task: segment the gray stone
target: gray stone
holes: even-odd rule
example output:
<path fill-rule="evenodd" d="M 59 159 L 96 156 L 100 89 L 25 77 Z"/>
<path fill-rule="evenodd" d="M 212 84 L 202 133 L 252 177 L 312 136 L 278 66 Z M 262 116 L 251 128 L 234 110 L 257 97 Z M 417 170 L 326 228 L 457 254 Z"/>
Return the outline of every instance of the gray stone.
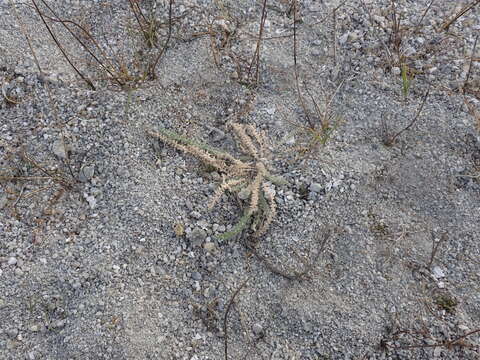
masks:
<path fill-rule="evenodd" d="M 249 188 L 244 188 L 239 191 L 238 196 L 241 200 L 247 200 L 250 196 L 251 192 Z"/>
<path fill-rule="evenodd" d="M 276 113 L 276 109 L 274 106 L 266 109 L 267 114 L 272 115 L 274 115 L 275 111 Z"/>
<path fill-rule="evenodd" d="M 311 192 L 318 193 L 322 191 L 322 187 L 321 184 L 317 183 L 311 183 L 309 189 Z"/>
<path fill-rule="evenodd" d="M 7 195 L 6 194 L 2 194 L 1 196 L 0 194 L 0 209 L 3 209 L 6 205 L 8 201 Z"/>
<path fill-rule="evenodd" d="M 84 166 L 80 172 L 79 176 L 79 180 L 83 182 L 86 182 L 92 179 L 94 175 L 95 169 L 94 165 L 87 165 L 89 166 Z"/>
<path fill-rule="evenodd" d="M 397 76 L 401 74 L 401 69 L 398 67 L 392 67 L 391 71 L 393 75 Z"/>
<path fill-rule="evenodd" d="M 193 206 L 192 202 L 188 199 L 186 199 L 185 202 L 185 206 L 186 206 L 188 210 L 193 211 Z"/>
<path fill-rule="evenodd" d="M 80 281 L 77 280 L 73 282 L 72 286 L 74 289 L 78 289 L 82 286 L 80 282 Z"/>
<path fill-rule="evenodd" d="M 8 329 L 6 332 L 7 336 L 9 336 L 11 338 L 16 338 L 19 332 L 18 329 L 14 328 L 12 329 Z"/>
<path fill-rule="evenodd" d="M 202 279 L 202 275 L 198 272 L 193 272 L 192 275 L 192 279 L 196 280 L 197 281 L 203 280 Z"/>
<path fill-rule="evenodd" d="M 432 269 L 433 276 L 438 279 L 440 278 L 444 278 L 445 277 L 445 273 L 444 272 L 440 267 L 436 266 Z"/>
<path fill-rule="evenodd" d="M 202 242 L 206 239 L 207 235 L 206 231 L 198 227 L 197 227 L 191 231 L 191 232 L 187 234 L 187 238 L 191 241 L 193 245 L 198 246 L 200 246 Z"/>
<path fill-rule="evenodd" d="M 94 209 L 96 206 L 96 201 L 95 197 L 86 193 L 83 194 L 85 199 L 88 203 L 91 209 Z"/>
<path fill-rule="evenodd" d="M 60 329 L 64 327 L 65 327 L 66 323 L 66 319 L 62 319 L 60 320 L 56 320 L 52 325 L 53 328 Z"/>
<path fill-rule="evenodd" d="M 41 325 L 37 324 L 34 324 L 30 326 L 29 329 L 32 332 L 39 332 L 41 328 Z"/>
<path fill-rule="evenodd" d="M 58 158 L 65 159 L 67 158 L 66 147 L 67 147 L 61 139 L 57 140 L 56 140 L 52 146 L 52 151 Z"/>
<path fill-rule="evenodd" d="M 346 32 L 346 33 L 339 37 L 338 41 L 340 45 L 344 45 L 347 41 L 349 36 L 349 32 Z"/>
<path fill-rule="evenodd" d="M 252 328 L 253 333 L 257 336 L 258 336 L 262 335 L 264 331 L 263 326 L 259 323 L 255 323 Z"/>
<path fill-rule="evenodd" d="M 199 219 L 202 217 L 201 213 L 200 213 L 197 211 L 192 211 L 190 214 L 191 217 L 198 220 Z"/>
<path fill-rule="evenodd" d="M 203 246 L 205 250 L 209 252 L 213 252 L 214 251 L 216 246 L 215 247 L 215 243 L 211 242 L 206 242 Z"/>
<path fill-rule="evenodd" d="M 215 289 L 213 287 L 209 287 L 205 289 L 204 288 L 203 294 L 205 298 L 209 298 L 214 296 L 215 294 Z"/>

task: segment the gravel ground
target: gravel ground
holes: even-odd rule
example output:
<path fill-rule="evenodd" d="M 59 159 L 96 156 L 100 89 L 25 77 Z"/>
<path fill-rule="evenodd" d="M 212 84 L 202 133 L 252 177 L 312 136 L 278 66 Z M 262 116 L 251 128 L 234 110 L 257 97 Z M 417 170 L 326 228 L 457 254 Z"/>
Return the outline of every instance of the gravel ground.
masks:
<path fill-rule="evenodd" d="M 288 1 L 267 2 L 257 87 L 247 73 L 254 55 L 262 11 L 262 1 L 174 1 L 169 32 L 168 2 L 138 1 L 145 15 L 156 14 L 158 49 L 147 47 L 128 1 L 0 2 L 0 252 L 0 359 L 224 359 L 227 350 L 229 359 L 480 359 L 480 123 L 471 114 L 480 107 L 480 43 L 472 53 L 480 28 L 479 4 L 451 22 L 471 1 L 394 1 L 381 0 L 301 1 L 294 18 Z M 267 233 L 255 241 L 248 229 L 227 241 L 219 237 L 239 219 L 244 202 L 227 195 L 211 211 L 206 208 L 222 176 L 196 159 L 148 135 L 146 130 L 168 129 L 240 156 L 228 124 L 234 121 L 252 125 L 268 134 L 268 165 L 287 182 L 275 187 L 277 214 Z M 103 51 L 93 50 L 106 64 L 124 64 L 113 80 L 54 18 L 69 19 L 87 29 Z M 81 73 L 91 80 L 94 90 L 68 65 L 31 4 L 37 3 L 54 33 Z M 309 119 L 320 129 L 314 102 L 330 119 L 332 132 L 316 140 L 308 128 Z M 161 50 L 170 32 L 169 43 L 156 68 L 156 78 L 138 78 Z M 299 84 L 308 117 L 296 90 L 293 39 L 294 27 Z M 27 33 L 41 67 L 39 71 L 23 33 Z M 72 25 L 85 43 L 92 43 L 79 28 Z M 413 125 L 385 145 L 413 121 Z"/>

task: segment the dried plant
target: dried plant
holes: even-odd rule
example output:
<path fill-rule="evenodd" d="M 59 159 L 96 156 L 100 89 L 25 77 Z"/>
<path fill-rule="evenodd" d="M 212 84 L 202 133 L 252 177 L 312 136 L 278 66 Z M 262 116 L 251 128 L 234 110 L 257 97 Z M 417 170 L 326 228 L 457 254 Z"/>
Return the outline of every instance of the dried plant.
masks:
<path fill-rule="evenodd" d="M 266 138 L 264 134 L 256 130 L 254 126 L 236 123 L 231 123 L 230 126 L 234 134 L 241 152 L 245 155 L 245 159 L 239 160 L 228 153 L 211 147 L 202 143 L 187 139 L 173 132 L 163 129 L 156 131 L 147 131 L 149 135 L 157 138 L 164 143 L 196 157 L 222 174 L 222 182 L 214 193 L 208 204 L 209 209 L 213 208 L 220 200 L 223 194 L 227 191 L 236 195 L 238 199 L 248 202 L 241 217 L 236 225 L 229 231 L 221 235 L 221 239 L 229 239 L 250 227 L 256 237 L 262 236 L 268 229 L 276 214 L 275 191 L 272 184 L 281 185 L 285 181 L 279 177 L 273 176 L 268 168 L 267 158 L 268 152 Z"/>
<path fill-rule="evenodd" d="M 384 119 L 382 119 L 383 123 L 382 135 L 383 137 L 383 142 L 385 146 L 392 146 L 400 135 L 409 130 L 416 123 L 420 116 L 427 99 L 429 95 L 430 90 L 429 88 L 423 98 L 421 105 L 417 111 L 415 116 L 409 124 L 405 127 L 399 131 L 393 134 L 389 134 L 389 130 L 387 125 Z"/>
<path fill-rule="evenodd" d="M 89 76 L 87 69 L 81 67 L 78 60 L 69 53 L 66 44 L 72 42 L 87 55 L 87 68 L 95 70 L 100 74 L 102 79 L 107 79 L 115 83 L 122 88 L 138 84 L 146 80 L 154 80 L 156 76 L 156 68 L 168 47 L 172 36 L 173 20 L 173 0 L 168 0 L 168 31 L 163 45 L 159 47 L 159 22 L 155 19 L 156 1 L 150 14 L 145 14 L 140 5 L 140 1 L 128 0 L 129 5 L 137 24 L 130 31 L 133 40 L 140 34 L 144 41 L 147 50 L 139 49 L 131 59 L 125 60 L 121 53 L 116 50 L 113 54 L 108 54 L 107 45 L 101 45 L 88 26 L 69 18 L 63 18 L 54 6 L 49 5 L 46 0 L 31 0 L 32 5 L 29 5 L 40 18 L 47 31 L 64 58 L 75 72 L 92 90 L 96 89 L 94 82 Z M 63 36 L 57 25 L 61 25 L 64 31 Z M 68 32 L 70 40 L 65 36 Z"/>
<path fill-rule="evenodd" d="M 325 102 L 323 106 L 319 106 L 317 101 L 308 88 L 306 81 L 303 81 L 303 87 L 305 92 L 311 100 L 312 105 L 309 104 L 302 93 L 300 85 L 300 79 L 298 62 L 297 57 L 297 23 L 302 21 L 297 19 L 298 11 L 298 7 L 297 0 L 293 0 L 290 11 L 293 13 L 293 54 L 294 68 L 295 86 L 300 105 L 303 110 L 305 120 L 307 124 L 298 126 L 302 131 L 308 135 L 309 139 L 307 144 L 303 144 L 296 149 L 302 155 L 310 153 L 320 145 L 324 146 L 332 136 L 334 132 L 340 124 L 342 118 L 336 115 L 331 106 L 334 98 L 344 82 L 343 80 L 331 95 L 325 95 Z"/>
<path fill-rule="evenodd" d="M 77 191 L 82 163 L 78 169 L 72 165 L 69 157 L 56 162 L 41 162 L 25 150 L 25 146 L 20 147 L 20 149 L 14 149 L 5 141 L 0 138 L 0 150 L 4 150 L 0 159 L 0 187 L 7 195 L 6 199 L 12 215 L 17 218 L 21 218 L 17 206 L 21 201 L 43 193 L 47 193 L 49 200 L 44 205 L 42 212 L 45 216 L 51 214 L 53 205 L 57 203 L 64 193 L 68 191 Z M 62 136 L 62 143 L 66 146 Z"/>
<path fill-rule="evenodd" d="M 254 88 L 258 86 L 262 69 L 261 62 L 263 44 L 265 39 L 265 27 L 269 5 L 267 0 L 262 0 L 262 6 L 258 26 L 258 34 L 253 34 L 244 30 L 243 19 L 233 16 L 219 1 L 221 15 L 213 14 L 214 20 L 203 25 L 203 31 L 194 33 L 192 37 L 209 36 L 210 40 L 210 48 L 215 66 L 220 69 L 227 70 L 231 78 L 244 86 Z M 253 40 L 255 43 L 253 54 L 249 49 L 252 47 L 248 43 Z"/>

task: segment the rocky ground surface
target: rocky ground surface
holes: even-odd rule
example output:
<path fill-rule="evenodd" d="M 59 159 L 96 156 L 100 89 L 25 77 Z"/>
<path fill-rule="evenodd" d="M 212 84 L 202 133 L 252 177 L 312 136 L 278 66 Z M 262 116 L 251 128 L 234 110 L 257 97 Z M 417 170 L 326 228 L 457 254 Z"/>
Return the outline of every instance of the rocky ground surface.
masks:
<path fill-rule="evenodd" d="M 480 140 L 475 113 L 480 107 L 480 45 L 473 51 L 480 29 L 480 6 L 471 1 L 301 1 L 295 14 L 289 1 L 268 1 L 260 54 L 259 81 L 255 84 L 255 54 L 263 1 L 226 1 L 175 0 L 169 21 L 168 2 L 136 1 L 0 1 L 0 18 L 0 348 L 1 359 L 225 359 L 267 359 L 479 359 L 480 353 Z M 238 219 L 245 204 L 226 194 L 211 211 L 206 208 L 223 174 L 148 135 L 146 130 L 168 129 L 240 156 L 228 124 L 233 121 L 253 125 L 269 136 L 268 166 L 287 183 L 275 187 L 277 214 L 266 235 L 254 241 L 248 230 L 228 241 L 220 238 Z M 94 90 L 66 62 L 35 9 L 36 4 L 64 50 Z M 134 11 L 138 3 L 145 17 L 136 11 L 142 25 L 154 13 L 158 30 L 142 35 Z M 156 79 L 140 78 L 143 71 L 170 40 L 156 68 Z M 80 39 L 108 67 L 111 61 L 110 74 L 79 44 Z M 295 79 L 294 29 L 299 86 L 305 107 L 298 96 Z M 329 133 L 322 133 L 318 114 L 330 119 Z M 71 20 L 70 26 L 77 40 L 56 19 Z M 159 48 L 148 49 L 146 38 L 153 39 Z M 308 129 L 309 120 L 316 126 L 317 135 Z M 39 60 L 39 71 L 26 38 Z"/>

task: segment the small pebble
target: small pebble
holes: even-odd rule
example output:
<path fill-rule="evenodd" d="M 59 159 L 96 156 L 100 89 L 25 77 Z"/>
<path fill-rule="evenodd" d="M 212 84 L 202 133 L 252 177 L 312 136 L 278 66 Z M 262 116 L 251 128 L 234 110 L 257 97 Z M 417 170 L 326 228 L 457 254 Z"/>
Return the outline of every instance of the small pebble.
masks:
<path fill-rule="evenodd" d="M 187 234 L 187 238 L 191 241 L 194 246 L 200 246 L 202 242 L 206 239 L 207 235 L 206 231 L 198 227 L 197 227 L 189 233 Z"/>
<path fill-rule="evenodd" d="M 203 280 L 202 279 L 202 275 L 198 272 L 193 272 L 192 275 L 192 279 L 196 280 L 197 281 Z"/>
<path fill-rule="evenodd" d="M 95 166 L 84 166 L 80 172 L 79 176 L 79 180 L 83 182 L 86 182 L 92 179 L 94 175 Z"/>
<path fill-rule="evenodd" d="M 63 328 L 66 324 L 66 320 L 64 319 L 60 319 L 62 320 L 58 320 L 54 322 L 53 327 L 59 329 Z"/>
<path fill-rule="evenodd" d="M 435 266 L 432 271 L 433 276 L 438 279 L 440 278 L 444 278 L 445 277 L 445 273 L 444 272 L 440 267 L 436 266 Z"/>
<path fill-rule="evenodd" d="M 309 188 L 310 191 L 316 193 L 318 193 L 322 191 L 322 187 L 321 184 L 317 183 L 312 183 Z"/>
<path fill-rule="evenodd" d="M 15 271 L 14 270 L 16 276 L 22 276 L 24 273 L 22 269 L 18 268 L 16 268 Z"/>
<path fill-rule="evenodd" d="M 199 219 L 203 216 L 197 211 L 192 211 L 190 214 L 191 217 L 198 220 Z"/>
<path fill-rule="evenodd" d="M 65 159 L 67 158 L 66 150 L 66 146 L 63 141 L 59 139 L 60 140 L 56 140 L 52 146 L 52 151 L 58 158 Z"/>
<path fill-rule="evenodd" d="M 203 246 L 205 250 L 209 252 L 213 252 L 215 249 L 215 243 L 211 242 L 206 242 Z"/>
<path fill-rule="evenodd" d="M 346 33 L 339 37 L 338 41 L 340 45 L 344 45 L 347 41 L 349 36 L 349 32 L 346 32 Z"/>
<path fill-rule="evenodd" d="M 6 194 L 2 194 L 0 197 L 0 210 L 5 207 L 8 201 L 7 195 Z"/>
<path fill-rule="evenodd" d="M 18 334 L 18 329 L 8 329 L 6 332 L 7 336 L 9 336 L 11 338 L 16 338 Z"/>
<path fill-rule="evenodd" d="M 239 191 L 238 196 L 241 200 L 247 200 L 250 196 L 251 192 L 250 192 L 249 188 L 243 188 L 243 189 Z"/>
<path fill-rule="evenodd" d="M 393 75 L 397 76 L 401 74 L 401 69 L 398 67 L 392 67 L 391 71 Z"/>
<path fill-rule="evenodd" d="M 270 107 L 272 108 L 267 108 L 266 110 L 267 114 L 272 115 L 276 112 L 276 108 L 274 107 Z"/>
<path fill-rule="evenodd" d="M 264 330 L 262 325 L 258 323 L 255 323 L 252 328 L 253 333 L 257 336 L 258 336 L 262 335 Z"/>

